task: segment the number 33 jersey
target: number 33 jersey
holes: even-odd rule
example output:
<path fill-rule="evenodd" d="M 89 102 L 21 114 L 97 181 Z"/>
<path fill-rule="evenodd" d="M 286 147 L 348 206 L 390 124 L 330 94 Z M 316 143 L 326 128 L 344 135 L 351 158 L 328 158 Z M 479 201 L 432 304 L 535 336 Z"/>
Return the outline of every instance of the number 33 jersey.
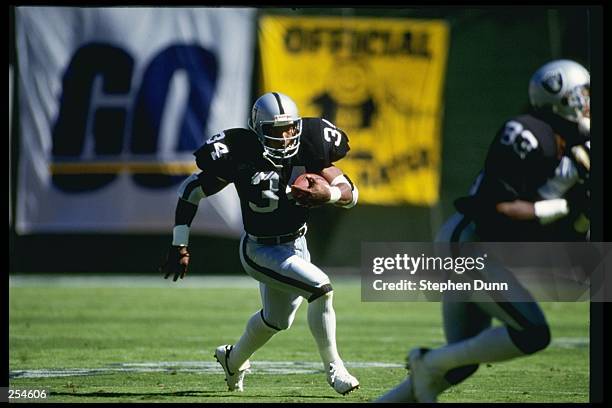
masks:
<path fill-rule="evenodd" d="M 482 241 L 538 241 L 551 232 L 549 227 L 545 227 L 535 220 L 529 221 L 517 221 L 500 214 L 496 210 L 496 204 L 515 200 L 536 201 L 540 200 L 538 189 L 553 175 L 560 160 L 561 145 L 552 128 L 546 123 L 530 115 L 522 115 L 505 122 L 496 135 L 489 148 L 483 170 L 472 187 L 471 195 L 457 199 L 454 204 L 458 210 L 475 221 L 477 233 Z"/>
<path fill-rule="evenodd" d="M 213 136 L 194 153 L 197 165 L 207 177 L 199 179 L 208 180 L 213 176 L 223 182 L 234 183 L 240 199 L 243 223 L 246 232 L 258 236 L 271 236 L 287 234 L 295 232 L 307 221 L 308 209 L 298 205 L 290 193 L 290 185 L 302 172 L 317 173 L 344 157 L 350 149 L 347 135 L 327 120 L 318 118 L 303 118 L 298 154 L 282 162 L 282 167 L 277 167 L 268 159 L 263 156 L 264 150 L 255 132 L 242 128 L 229 129 Z"/>

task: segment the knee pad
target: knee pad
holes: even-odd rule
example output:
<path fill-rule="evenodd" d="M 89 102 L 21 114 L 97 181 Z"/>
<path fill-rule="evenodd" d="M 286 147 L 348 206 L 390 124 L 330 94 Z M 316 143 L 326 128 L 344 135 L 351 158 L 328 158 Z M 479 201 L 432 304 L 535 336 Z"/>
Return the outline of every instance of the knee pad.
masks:
<path fill-rule="evenodd" d="M 527 327 L 519 331 L 507 325 L 508 332 L 512 340 L 516 347 L 526 354 L 532 354 L 546 348 L 550 343 L 551 338 L 549 326 L 547 324 L 535 325 Z"/>
<path fill-rule="evenodd" d="M 478 364 L 473 364 L 475 365 L 470 365 L 458 367 L 450 370 L 445 373 L 444 378 L 449 384 L 454 385 L 458 384 L 476 372 L 479 366 Z"/>
<path fill-rule="evenodd" d="M 317 291 L 312 294 L 308 299 L 308 303 L 310 303 L 319 298 L 323 296 L 331 296 L 333 292 L 333 288 L 332 288 L 331 284 L 325 284 L 318 288 L 317 287 Z"/>

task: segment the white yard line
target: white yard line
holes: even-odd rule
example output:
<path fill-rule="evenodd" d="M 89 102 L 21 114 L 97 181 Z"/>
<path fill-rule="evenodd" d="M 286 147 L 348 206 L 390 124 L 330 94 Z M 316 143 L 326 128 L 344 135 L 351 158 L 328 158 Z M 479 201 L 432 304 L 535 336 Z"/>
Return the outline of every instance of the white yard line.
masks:
<path fill-rule="evenodd" d="M 557 338 L 553 337 L 551 341 L 551 347 L 566 348 L 566 349 L 581 348 L 585 348 L 589 347 L 590 343 L 590 338 L 586 337 L 559 337 Z"/>
<path fill-rule="evenodd" d="M 15 370 L 9 372 L 9 378 L 13 379 L 20 378 L 43 378 L 77 376 L 106 375 L 116 373 L 136 373 L 159 372 L 210 374 L 222 374 L 223 370 L 217 362 L 188 361 L 184 362 L 155 362 L 133 363 L 120 363 L 98 368 L 63 368 L 49 369 Z M 324 373 L 322 363 L 318 362 L 259 361 L 253 361 L 250 371 L 254 374 L 270 374 L 279 375 Z M 344 362 L 348 368 L 403 368 L 402 364 L 370 362 Z"/>
<path fill-rule="evenodd" d="M 213 361 L 181 361 L 177 362 L 146 362 L 118 363 L 96 368 L 61 368 L 47 369 L 13 370 L 9 372 L 9 378 L 42 378 L 59 377 L 105 375 L 116 373 L 137 373 L 160 372 L 208 374 L 222 374 L 222 370 L 219 364 Z M 276 375 L 297 374 L 311 374 L 324 372 L 320 362 L 272 361 L 252 361 L 251 372 L 257 374 L 272 374 Z M 560 337 L 552 340 L 550 347 L 569 349 L 589 347 L 590 342 L 588 337 Z M 404 368 L 403 364 L 375 362 L 344 362 L 348 368 Z"/>
<path fill-rule="evenodd" d="M 220 275 L 202 276 L 188 276 L 174 283 L 170 278 L 166 280 L 160 275 L 45 275 L 10 275 L 9 280 L 10 288 L 19 287 L 56 287 L 95 288 L 116 287 L 163 288 L 217 288 L 221 287 L 258 288 L 257 281 L 247 275 L 225 276 Z"/>

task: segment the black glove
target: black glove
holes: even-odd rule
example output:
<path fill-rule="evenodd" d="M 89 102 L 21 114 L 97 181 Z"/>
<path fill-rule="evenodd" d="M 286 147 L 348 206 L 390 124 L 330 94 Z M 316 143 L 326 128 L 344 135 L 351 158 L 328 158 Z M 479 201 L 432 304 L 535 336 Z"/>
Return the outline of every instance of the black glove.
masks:
<path fill-rule="evenodd" d="M 174 274 L 173 281 L 178 281 L 179 275 L 182 280 L 187 272 L 190 256 L 186 246 L 172 246 L 169 248 L 165 262 L 159 267 L 159 271 L 164 274 L 164 279 L 166 279 L 172 274 Z"/>

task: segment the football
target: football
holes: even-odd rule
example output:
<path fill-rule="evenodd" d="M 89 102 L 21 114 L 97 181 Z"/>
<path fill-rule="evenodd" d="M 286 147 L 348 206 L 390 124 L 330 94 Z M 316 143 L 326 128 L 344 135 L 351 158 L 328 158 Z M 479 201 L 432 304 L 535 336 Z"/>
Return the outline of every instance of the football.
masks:
<path fill-rule="evenodd" d="M 302 174 L 296 178 L 292 185 L 293 185 L 304 188 L 308 188 L 309 186 L 309 182 L 306 176 L 310 176 L 320 181 L 324 184 L 329 185 L 328 181 L 325 178 L 318 174 L 314 173 L 304 173 Z"/>

